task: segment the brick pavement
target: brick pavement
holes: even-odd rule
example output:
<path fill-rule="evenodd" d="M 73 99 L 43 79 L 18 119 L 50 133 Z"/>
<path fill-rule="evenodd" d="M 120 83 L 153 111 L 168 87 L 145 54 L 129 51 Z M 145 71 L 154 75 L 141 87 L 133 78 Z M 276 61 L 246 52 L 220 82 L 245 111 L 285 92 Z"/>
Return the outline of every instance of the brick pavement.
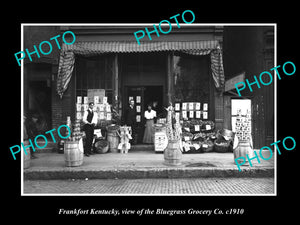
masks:
<path fill-rule="evenodd" d="M 199 195 L 203 194 L 216 195 L 239 195 L 274 194 L 274 178 L 193 178 L 186 179 L 112 179 L 78 180 L 24 180 L 24 194 L 95 194 L 100 195 L 105 194 L 130 194 L 141 195 L 145 194 L 162 195 L 176 194 Z"/>

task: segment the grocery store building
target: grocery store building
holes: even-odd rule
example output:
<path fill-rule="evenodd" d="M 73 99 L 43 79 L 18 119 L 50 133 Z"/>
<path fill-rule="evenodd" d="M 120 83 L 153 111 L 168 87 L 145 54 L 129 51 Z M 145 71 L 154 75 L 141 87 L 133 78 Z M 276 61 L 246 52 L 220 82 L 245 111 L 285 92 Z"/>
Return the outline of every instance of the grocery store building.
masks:
<path fill-rule="evenodd" d="M 27 61 L 25 65 L 25 76 L 27 88 L 25 90 L 24 107 L 29 110 L 37 106 L 43 112 L 43 108 L 33 101 L 34 82 L 45 82 L 47 93 L 43 93 L 48 103 L 46 114 L 48 127 L 58 127 L 66 121 L 67 116 L 71 116 L 72 121 L 76 119 L 76 102 L 78 96 L 87 97 L 89 90 L 103 89 L 108 102 L 122 115 L 130 97 L 133 97 L 140 108 L 140 127 L 143 127 L 143 118 L 142 114 L 148 104 L 154 101 L 158 102 L 157 112 L 163 116 L 165 107 L 171 102 L 201 102 L 201 111 L 204 103 L 208 106 L 205 120 L 214 121 L 216 129 L 226 128 L 232 130 L 232 99 L 250 99 L 252 112 L 252 132 L 257 131 L 254 135 L 254 147 L 259 148 L 274 139 L 273 125 L 274 119 L 273 102 L 274 86 L 270 85 L 262 90 L 248 94 L 242 98 L 238 97 L 233 89 L 225 90 L 226 82 L 238 74 L 243 73 L 250 77 L 256 72 L 267 70 L 269 65 L 274 64 L 274 44 L 272 40 L 274 34 L 273 27 L 233 27 L 191 24 L 182 26 L 178 30 L 175 25 L 169 34 L 162 34 L 158 37 L 153 33 L 151 41 L 147 38 L 141 39 L 141 45 L 138 44 L 133 33 L 146 27 L 142 25 L 69 26 L 49 27 L 54 32 L 72 31 L 76 36 L 76 41 L 71 46 L 61 42 L 62 49 L 49 60 L 37 59 L 32 62 Z M 262 61 L 254 60 L 258 53 Z M 259 97 L 264 91 L 264 98 Z M 152 26 L 147 25 L 150 31 Z M 200 119 L 204 119 L 202 113 Z"/>

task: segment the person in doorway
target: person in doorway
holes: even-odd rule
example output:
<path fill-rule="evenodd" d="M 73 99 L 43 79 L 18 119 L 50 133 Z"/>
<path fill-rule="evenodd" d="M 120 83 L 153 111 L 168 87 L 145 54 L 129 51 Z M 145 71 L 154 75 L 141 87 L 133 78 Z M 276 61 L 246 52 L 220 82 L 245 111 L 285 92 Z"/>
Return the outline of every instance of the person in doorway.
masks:
<path fill-rule="evenodd" d="M 157 101 L 153 101 L 152 105 L 152 109 L 155 111 L 157 111 L 158 103 Z"/>
<path fill-rule="evenodd" d="M 92 146 L 94 135 L 94 127 L 97 123 L 97 116 L 96 112 L 93 111 L 94 103 L 90 101 L 88 110 L 84 112 L 83 121 L 84 125 L 84 129 L 86 136 L 86 140 L 84 148 L 84 155 L 88 157 L 93 154 L 92 150 Z"/>
<path fill-rule="evenodd" d="M 150 144 L 154 143 L 154 120 L 156 117 L 156 111 L 152 110 L 152 106 L 150 104 L 147 106 L 147 110 L 144 112 L 144 116 L 146 120 L 145 129 L 143 140 L 143 143 Z"/>
<path fill-rule="evenodd" d="M 39 134 L 38 129 L 38 121 L 39 117 L 37 113 L 32 113 L 31 117 L 30 115 L 28 120 L 25 115 L 25 118 L 24 116 L 25 121 L 25 125 L 27 133 L 28 138 L 32 140 L 33 141 L 35 137 Z M 30 155 L 31 159 L 33 159 L 37 158 L 32 148 L 30 146 Z"/>
<path fill-rule="evenodd" d="M 152 111 L 153 109 L 156 113 L 156 117 L 154 119 L 154 123 L 158 122 L 157 121 L 157 118 L 161 117 L 160 116 L 160 111 L 158 105 L 158 101 L 153 101 L 152 106 Z"/>
<path fill-rule="evenodd" d="M 133 144 L 137 142 L 136 133 L 136 108 L 134 107 L 135 103 L 133 99 L 132 98 L 129 102 L 129 106 L 126 108 L 125 115 L 125 125 L 130 126 L 132 131 L 132 135 L 131 144 Z"/>

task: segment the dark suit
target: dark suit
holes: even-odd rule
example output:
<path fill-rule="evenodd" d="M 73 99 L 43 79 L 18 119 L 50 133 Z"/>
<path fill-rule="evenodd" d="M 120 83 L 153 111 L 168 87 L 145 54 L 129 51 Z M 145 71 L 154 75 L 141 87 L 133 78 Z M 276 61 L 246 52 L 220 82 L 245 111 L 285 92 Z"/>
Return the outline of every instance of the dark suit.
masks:
<path fill-rule="evenodd" d="M 135 105 L 132 109 L 130 106 L 128 106 L 125 113 L 125 123 L 126 125 L 131 126 L 136 124 L 136 110 Z"/>
<path fill-rule="evenodd" d="M 137 126 L 136 119 L 136 108 L 134 105 L 132 109 L 130 106 L 128 106 L 125 111 L 125 119 L 124 124 L 131 127 L 132 131 L 132 138 L 131 143 L 136 143 L 137 139 L 136 141 L 136 124 Z"/>
<path fill-rule="evenodd" d="M 84 153 L 87 154 L 91 154 L 92 152 L 92 144 L 94 136 L 94 125 L 86 124 L 84 126 L 84 130 L 86 134 L 86 141 L 84 149 Z M 89 110 L 87 110 L 88 114 L 87 115 L 87 120 L 90 124 L 91 123 L 94 115 L 94 113 Z"/>

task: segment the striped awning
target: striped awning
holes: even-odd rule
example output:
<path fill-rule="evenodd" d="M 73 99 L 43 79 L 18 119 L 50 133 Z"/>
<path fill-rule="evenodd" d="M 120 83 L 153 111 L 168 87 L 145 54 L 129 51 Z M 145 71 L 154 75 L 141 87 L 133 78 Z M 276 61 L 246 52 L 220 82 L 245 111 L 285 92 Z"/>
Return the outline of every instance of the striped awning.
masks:
<path fill-rule="evenodd" d="M 103 53 L 127 53 L 150 52 L 173 51 L 193 50 L 192 51 L 202 50 L 201 51 L 205 50 L 209 51 L 217 48 L 218 42 L 214 40 L 210 40 L 206 41 L 186 41 L 162 42 L 152 41 L 142 42 L 139 46 L 137 42 L 102 42 L 98 41 L 94 42 L 77 42 L 71 45 L 63 45 L 63 51 L 71 51 L 79 55 L 89 55 L 87 54 L 95 55 Z"/>
<path fill-rule="evenodd" d="M 75 55 L 89 56 L 93 56 L 108 53 L 131 53 L 154 52 L 161 52 L 165 51 L 182 52 L 194 55 L 206 55 L 210 54 L 211 60 L 211 66 L 212 74 L 216 88 L 221 90 L 224 86 L 225 80 L 223 68 L 222 53 L 218 41 L 214 40 L 204 40 L 200 41 L 166 41 L 162 42 L 154 41 L 141 42 L 140 46 L 136 41 L 117 41 L 119 42 L 114 41 L 110 42 L 106 41 L 84 42 L 76 42 L 70 46 L 63 43 L 60 55 L 57 84 L 57 91 L 61 98 L 70 81 L 75 61 Z"/>

